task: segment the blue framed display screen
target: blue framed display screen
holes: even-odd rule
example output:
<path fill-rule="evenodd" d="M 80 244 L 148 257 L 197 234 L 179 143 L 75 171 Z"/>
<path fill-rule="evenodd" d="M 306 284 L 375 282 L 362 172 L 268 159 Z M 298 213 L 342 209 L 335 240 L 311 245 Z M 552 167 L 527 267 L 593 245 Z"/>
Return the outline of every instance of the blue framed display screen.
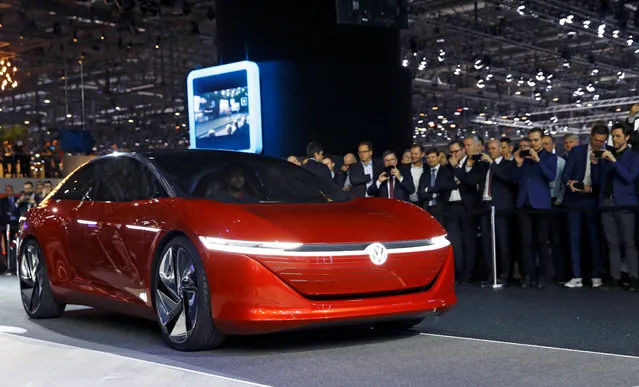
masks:
<path fill-rule="evenodd" d="M 190 148 L 207 149 L 229 150 L 254 153 L 262 153 L 262 134 L 259 69 L 256 63 L 245 61 L 192 71 L 188 76 L 187 85 L 190 138 Z"/>

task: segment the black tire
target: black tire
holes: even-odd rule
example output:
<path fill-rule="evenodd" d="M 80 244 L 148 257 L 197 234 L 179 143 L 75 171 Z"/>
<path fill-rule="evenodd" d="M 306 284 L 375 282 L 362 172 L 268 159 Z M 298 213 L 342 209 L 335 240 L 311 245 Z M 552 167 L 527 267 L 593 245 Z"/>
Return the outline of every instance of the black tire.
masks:
<path fill-rule="evenodd" d="M 45 259 L 38 243 L 34 239 L 25 240 L 17 260 L 19 271 L 19 279 L 21 296 L 23 307 L 28 316 L 33 319 L 38 319 L 55 318 L 61 316 L 65 309 L 66 305 L 57 301 L 52 291 L 49 278 Z"/>
<path fill-rule="evenodd" d="M 219 347 L 225 339 L 225 335 L 216 328 L 212 317 L 209 286 L 207 277 L 201 259 L 194 246 L 188 238 L 180 236 L 169 241 L 161 253 L 153 270 L 152 292 L 154 308 L 163 338 L 170 347 L 182 351 L 195 351 L 213 349 Z M 175 272 L 181 272 L 181 276 L 176 276 Z"/>

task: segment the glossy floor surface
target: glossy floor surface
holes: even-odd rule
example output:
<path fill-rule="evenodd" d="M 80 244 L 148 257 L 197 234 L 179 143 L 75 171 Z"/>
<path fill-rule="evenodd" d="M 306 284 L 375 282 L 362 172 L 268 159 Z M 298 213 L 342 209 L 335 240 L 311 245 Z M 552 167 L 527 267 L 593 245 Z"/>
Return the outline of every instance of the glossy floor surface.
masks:
<path fill-rule="evenodd" d="M 16 278 L 0 276 L 0 331 L 15 332 L 0 334 L 0 385 L 5 386 L 182 386 L 235 386 L 258 385 L 281 386 L 544 386 L 638 386 L 639 379 L 639 294 L 587 289 L 564 289 L 526 290 L 509 288 L 498 291 L 473 287 L 458 287 L 459 304 L 447 314 L 429 319 L 412 331 L 384 331 L 365 329 L 347 329 L 301 332 L 254 337 L 233 338 L 220 350 L 195 353 L 182 353 L 168 349 L 161 340 L 155 323 L 90 309 L 72 307 L 59 319 L 31 321 L 24 315 L 18 296 Z"/>

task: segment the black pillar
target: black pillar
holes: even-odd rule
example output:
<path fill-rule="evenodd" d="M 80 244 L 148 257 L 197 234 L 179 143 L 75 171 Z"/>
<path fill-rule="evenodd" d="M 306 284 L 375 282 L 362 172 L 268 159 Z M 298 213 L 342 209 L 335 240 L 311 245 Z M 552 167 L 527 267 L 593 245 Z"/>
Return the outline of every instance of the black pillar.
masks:
<path fill-rule="evenodd" d="M 218 47 L 222 64 L 248 60 L 258 63 L 261 73 L 262 109 L 264 136 L 264 153 L 272 156 L 302 155 L 309 141 L 316 140 L 323 144 L 327 153 L 355 152 L 359 141 L 372 141 L 378 158 L 385 149 L 394 149 L 399 152 L 408 147 L 412 138 L 411 76 L 400 65 L 399 29 L 354 25 L 341 25 L 337 23 L 336 1 L 250 0 L 217 0 Z"/>

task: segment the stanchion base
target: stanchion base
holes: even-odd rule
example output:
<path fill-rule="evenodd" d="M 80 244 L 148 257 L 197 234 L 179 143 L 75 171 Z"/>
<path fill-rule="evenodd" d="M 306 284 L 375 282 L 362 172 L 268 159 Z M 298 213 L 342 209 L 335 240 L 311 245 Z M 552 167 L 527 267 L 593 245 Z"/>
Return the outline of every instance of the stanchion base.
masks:
<path fill-rule="evenodd" d="M 499 283 L 495 283 L 497 284 L 493 284 L 490 286 L 494 289 L 501 289 L 503 288 L 503 284 Z"/>

